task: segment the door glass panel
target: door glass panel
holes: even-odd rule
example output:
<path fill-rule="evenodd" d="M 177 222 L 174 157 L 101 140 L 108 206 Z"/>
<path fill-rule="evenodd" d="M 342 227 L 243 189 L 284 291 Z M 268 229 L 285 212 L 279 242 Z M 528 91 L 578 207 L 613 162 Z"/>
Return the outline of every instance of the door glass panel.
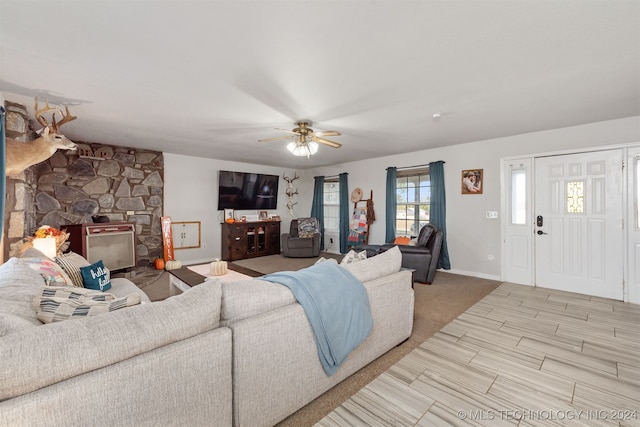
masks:
<path fill-rule="evenodd" d="M 512 170 L 511 177 L 511 223 L 515 225 L 526 225 L 526 175 L 525 170 Z"/>
<path fill-rule="evenodd" d="M 580 180 L 578 181 L 573 181 L 567 182 L 566 193 L 566 213 L 584 213 L 584 181 Z"/>
<path fill-rule="evenodd" d="M 635 188 L 634 201 L 636 221 L 636 228 L 640 230 L 640 158 L 636 154 L 635 163 Z"/>

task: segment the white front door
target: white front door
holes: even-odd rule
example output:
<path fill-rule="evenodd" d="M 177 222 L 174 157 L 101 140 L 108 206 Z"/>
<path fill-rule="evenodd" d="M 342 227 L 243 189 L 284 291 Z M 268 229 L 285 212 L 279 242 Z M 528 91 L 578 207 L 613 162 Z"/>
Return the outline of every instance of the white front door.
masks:
<path fill-rule="evenodd" d="M 535 158 L 535 210 L 534 214 L 535 266 L 535 282 L 537 286 L 621 300 L 623 299 L 623 206 L 622 149 Z"/>

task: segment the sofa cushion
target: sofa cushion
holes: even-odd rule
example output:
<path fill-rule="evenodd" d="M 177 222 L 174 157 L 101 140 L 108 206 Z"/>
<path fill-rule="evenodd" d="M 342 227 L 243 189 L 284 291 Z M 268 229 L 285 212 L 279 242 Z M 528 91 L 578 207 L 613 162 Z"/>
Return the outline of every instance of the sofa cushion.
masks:
<path fill-rule="evenodd" d="M 41 275 L 20 258 L 11 258 L 0 266 L 0 313 L 18 316 L 34 325 L 39 325 L 43 324 L 37 318 L 36 313 L 32 307 L 32 301 L 34 297 L 38 295 L 41 286 L 45 285 L 45 280 Z"/>
<path fill-rule="evenodd" d="M 128 279 L 124 278 L 111 278 L 110 281 L 112 285 L 108 292 L 118 297 L 122 297 L 128 295 L 132 293 L 136 293 L 140 295 L 141 302 L 146 303 L 151 302 L 149 298 L 145 292 L 134 283 Z"/>
<path fill-rule="evenodd" d="M 37 326 L 30 321 L 20 316 L 15 315 L 6 313 L 0 313 L 0 337 L 11 333 L 18 332 L 24 329 Z"/>
<path fill-rule="evenodd" d="M 244 280 L 229 282 L 222 282 L 222 297 L 220 321 L 222 326 L 228 326 L 240 320 L 283 306 L 295 303 L 296 301 L 292 292 L 286 287 L 281 285 L 257 279 Z"/>
<path fill-rule="evenodd" d="M 352 273 L 356 278 L 362 282 L 365 282 L 373 279 L 391 274 L 399 271 L 402 263 L 402 255 L 398 247 L 394 245 L 394 247 L 376 256 L 354 263 L 341 265 L 346 269 Z"/>
<path fill-rule="evenodd" d="M 140 296 L 135 293 L 118 299 L 114 295 L 95 290 L 80 288 L 73 286 L 67 286 L 65 287 L 42 287 L 40 297 L 34 298 L 34 310 L 36 310 L 38 319 L 44 323 L 58 322 L 63 320 L 83 318 L 111 312 L 116 310 L 135 305 L 140 304 Z"/>
<path fill-rule="evenodd" d="M 70 252 L 70 253 L 55 257 L 54 261 L 63 268 L 63 269 L 69 276 L 73 282 L 74 285 L 80 287 L 84 287 L 83 279 L 81 273 L 80 268 L 91 265 L 85 258 L 78 254 L 74 252 Z"/>

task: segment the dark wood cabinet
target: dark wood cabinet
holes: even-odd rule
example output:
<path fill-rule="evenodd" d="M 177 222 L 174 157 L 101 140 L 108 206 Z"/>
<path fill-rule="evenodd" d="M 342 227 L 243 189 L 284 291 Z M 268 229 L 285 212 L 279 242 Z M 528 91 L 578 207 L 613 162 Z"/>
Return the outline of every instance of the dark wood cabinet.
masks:
<path fill-rule="evenodd" d="M 248 222 L 222 223 L 221 250 L 223 260 L 232 261 L 243 259 L 276 254 L 280 253 L 280 221 L 260 221 L 258 222 Z"/>

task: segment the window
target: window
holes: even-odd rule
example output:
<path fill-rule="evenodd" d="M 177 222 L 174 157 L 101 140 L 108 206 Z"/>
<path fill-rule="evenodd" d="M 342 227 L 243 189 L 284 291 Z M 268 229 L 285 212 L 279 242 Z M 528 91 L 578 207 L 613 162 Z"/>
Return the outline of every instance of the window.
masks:
<path fill-rule="evenodd" d="M 636 228 L 640 230 L 640 156 L 636 154 L 635 159 L 635 189 L 634 200 L 636 223 Z"/>
<path fill-rule="evenodd" d="M 511 223 L 515 225 L 526 225 L 526 173 L 524 169 L 514 169 L 511 173 Z"/>
<path fill-rule="evenodd" d="M 585 183 L 582 179 L 578 181 L 571 181 L 566 183 L 566 213 L 578 213 L 580 214 L 585 212 L 584 207 L 584 202 L 585 190 L 584 192 Z"/>
<path fill-rule="evenodd" d="M 324 231 L 339 231 L 339 199 L 340 201 L 339 183 L 338 178 L 334 180 L 325 180 L 323 191 L 324 195 L 323 200 L 324 207 L 323 211 L 324 215 Z"/>
<path fill-rule="evenodd" d="M 429 222 L 430 210 L 430 177 L 428 168 L 421 168 L 419 169 L 404 170 L 397 172 L 396 188 L 396 200 L 397 204 L 396 219 L 396 236 L 417 236 L 421 228 Z"/>

